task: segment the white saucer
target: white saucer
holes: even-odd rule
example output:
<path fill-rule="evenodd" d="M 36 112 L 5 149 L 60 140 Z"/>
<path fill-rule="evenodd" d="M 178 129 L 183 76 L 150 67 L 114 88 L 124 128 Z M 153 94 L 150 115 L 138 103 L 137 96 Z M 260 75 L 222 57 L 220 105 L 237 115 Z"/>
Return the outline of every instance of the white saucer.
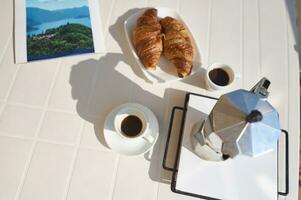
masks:
<path fill-rule="evenodd" d="M 107 144 L 112 150 L 120 154 L 131 156 L 139 155 L 144 153 L 151 149 L 156 142 L 158 138 L 159 134 L 159 127 L 157 119 L 153 112 L 149 109 L 139 104 L 133 103 L 128 103 L 119 106 L 111 111 L 106 118 L 104 126 L 104 137 Z M 114 122 L 115 117 L 119 110 L 127 107 L 132 107 L 138 109 L 145 114 L 147 122 L 149 123 L 149 132 L 153 137 L 154 139 L 152 143 L 147 142 L 144 138 L 128 139 L 123 138 L 115 131 Z"/>

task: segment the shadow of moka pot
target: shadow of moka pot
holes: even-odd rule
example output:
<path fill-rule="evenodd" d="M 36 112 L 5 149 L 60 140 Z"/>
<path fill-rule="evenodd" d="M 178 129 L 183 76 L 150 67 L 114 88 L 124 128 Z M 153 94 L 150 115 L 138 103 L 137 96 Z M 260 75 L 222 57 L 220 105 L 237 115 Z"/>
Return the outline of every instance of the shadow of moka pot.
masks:
<path fill-rule="evenodd" d="M 281 132 L 278 113 L 272 105 L 267 100 L 270 81 L 263 77 L 250 91 L 248 91 L 241 89 L 222 95 L 214 106 L 206 120 L 196 123 L 193 128 L 192 133 L 193 147 L 196 154 L 202 159 L 212 161 L 222 161 L 229 158 L 233 158 L 241 154 L 252 157 L 259 156 L 273 149 L 277 143 Z"/>

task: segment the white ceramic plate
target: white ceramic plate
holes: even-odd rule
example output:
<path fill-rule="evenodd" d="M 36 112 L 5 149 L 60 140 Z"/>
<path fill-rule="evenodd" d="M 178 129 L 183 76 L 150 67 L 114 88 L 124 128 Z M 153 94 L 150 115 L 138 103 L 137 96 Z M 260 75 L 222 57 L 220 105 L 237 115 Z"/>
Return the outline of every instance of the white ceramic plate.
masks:
<path fill-rule="evenodd" d="M 120 106 L 112 110 L 107 117 L 105 121 L 104 128 L 104 137 L 107 144 L 112 150 L 120 154 L 132 156 L 140 155 L 147 152 L 153 147 L 157 140 L 159 135 L 159 128 L 157 119 L 151 110 L 139 104 L 132 103 L 128 103 Z M 152 143 L 147 142 L 144 138 L 129 139 L 125 139 L 115 132 L 114 121 L 116 115 L 119 111 L 126 107 L 133 107 L 139 110 L 144 113 L 146 117 L 149 124 L 149 133 L 147 133 L 152 135 L 154 139 Z"/>
<path fill-rule="evenodd" d="M 132 40 L 133 31 L 136 25 L 137 20 L 144 12 L 144 11 L 149 8 L 145 8 L 138 11 L 126 19 L 124 23 L 124 27 L 125 33 L 129 46 L 134 57 L 136 61 L 140 67 L 145 76 L 152 82 L 156 83 L 157 82 L 165 82 L 183 79 L 178 77 L 176 67 L 170 62 L 162 55 L 161 55 L 159 63 L 155 71 L 146 70 L 139 58 L 135 50 Z M 192 41 L 194 48 L 194 53 L 193 68 L 190 76 L 200 69 L 201 65 L 201 56 L 199 50 L 191 32 L 186 24 L 179 15 L 176 11 L 169 8 L 160 7 L 155 9 L 159 10 L 158 11 L 158 18 L 160 19 L 169 16 L 174 18 L 178 20 L 184 24 L 190 33 L 192 37 Z"/>

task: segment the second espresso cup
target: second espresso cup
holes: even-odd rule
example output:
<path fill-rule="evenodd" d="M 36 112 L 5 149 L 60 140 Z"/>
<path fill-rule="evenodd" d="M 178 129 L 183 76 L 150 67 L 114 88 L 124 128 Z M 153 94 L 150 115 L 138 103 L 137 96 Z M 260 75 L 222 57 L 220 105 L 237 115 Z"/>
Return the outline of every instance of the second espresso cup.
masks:
<path fill-rule="evenodd" d="M 130 107 L 128 108 L 124 108 L 119 111 L 115 117 L 114 124 L 116 132 L 123 138 L 129 140 L 133 139 L 142 138 L 148 142 L 151 143 L 154 141 L 154 137 L 150 134 L 149 133 L 149 124 L 145 115 L 140 110 L 135 108 Z"/>
<path fill-rule="evenodd" d="M 211 65 L 207 69 L 205 78 L 206 84 L 206 86 L 208 90 L 221 90 L 230 87 L 233 83 L 236 77 L 240 77 L 236 75 L 235 76 L 233 69 L 229 66 L 225 64 L 219 63 L 215 63 Z"/>

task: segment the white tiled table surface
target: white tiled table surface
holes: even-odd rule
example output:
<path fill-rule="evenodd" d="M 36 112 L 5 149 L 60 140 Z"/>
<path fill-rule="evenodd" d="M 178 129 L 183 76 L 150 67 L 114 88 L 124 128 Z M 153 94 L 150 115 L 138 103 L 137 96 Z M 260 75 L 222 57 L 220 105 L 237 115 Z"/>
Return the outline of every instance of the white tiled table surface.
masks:
<path fill-rule="evenodd" d="M 294 2 L 289 0 L 148 0 L 100 0 L 100 6 L 107 51 L 106 55 L 85 55 L 30 63 L 19 65 L 14 64 L 13 47 L 13 0 L 1 0 L 0 7 L 0 189 L 0 200 L 20 199 L 35 200 L 62 199 L 165 200 L 193 199 L 170 192 L 169 185 L 160 181 L 164 174 L 161 164 L 167 125 L 171 107 L 175 105 L 182 105 L 185 90 L 219 97 L 221 93 L 204 91 L 202 78 L 198 75 L 186 80 L 169 84 L 151 85 L 142 79 L 128 52 L 122 29 L 123 20 L 137 8 L 149 6 L 167 6 L 178 10 L 192 31 L 202 53 L 203 68 L 214 62 L 223 62 L 232 66 L 236 72 L 241 74 L 242 78 L 237 81 L 232 89 L 241 88 L 249 89 L 264 75 L 272 81 L 269 100 L 280 112 L 282 128 L 290 130 L 290 193 L 286 199 L 297 200 L 299 131 L 298 58 L 295 45 L 296 27 L 291 25 L 295 23 Z M 137 102 L 145 105 L 154 111 L 160 122 L 160 136 L 149 161 L 148 156 L 126 157 L 115 154 L 103 144 L 102 129 L 104 118 L 113 107 L 126 102 Z"/>

